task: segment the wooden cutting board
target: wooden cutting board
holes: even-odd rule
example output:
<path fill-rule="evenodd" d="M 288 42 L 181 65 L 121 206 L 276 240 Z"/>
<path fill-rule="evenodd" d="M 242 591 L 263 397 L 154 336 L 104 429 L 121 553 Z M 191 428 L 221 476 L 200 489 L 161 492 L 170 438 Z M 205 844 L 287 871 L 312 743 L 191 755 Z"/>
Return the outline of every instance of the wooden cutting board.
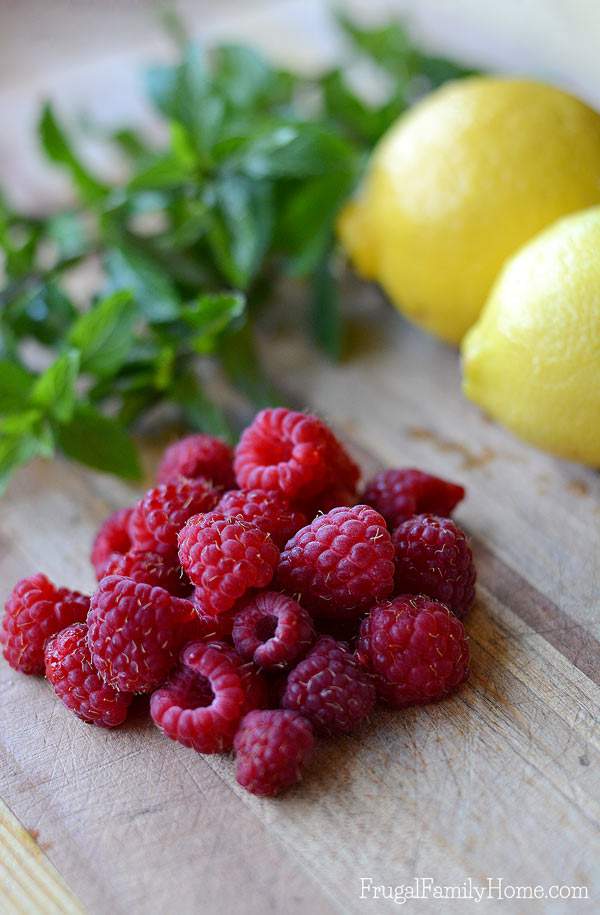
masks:
<path fill-rule="evenodd" d="M 357 355 L 343 367 L 331 367 L 310 353 L 297 333 L 280 333 L 262 341 L 270 371 L 296 404 L 317 410 L 330 419 L 368 470 L 383 465 L 416 465 L 461 481 L 469 497 L 456 515 L 472 536 L 479 570 L 478 601 L 468 621 L 473 660 L 472 678 L 459 694 L 442 704 L 403 712 L 377 711 L 369 725 L 353 738 L 322 742 L 304 784 L 276 802 L 256 799 L 237 787 L 230 758 L 200 756 L 163 738 L 140 707 L 127 725 L 113 734 L 86 726 L 67 713 L 42 681 L 18 675 L 0 662 L 0 848 L 0 912 L 128 913 L 336 913 L 398 910 L 392 899 L 361 899 L 361 877 L 392 888 L 425 876 L 447 886 L 498 878 L 511 885 L 580 885 L 589 888 L 589 901 L 482 902 L 477 911 L 593 912 L 598 910 L 600 790 L 600 477 L 532 450 L 487 420 L 461 397 L 456 353 L 411 328 L 363 286 L 347 294 L 368 320 Z M 139 491 L 59 461 L 35 464 L 19 473 L 0 507 L 0 596 L 3 601 L 15 580 L 40 569 L 60 583 L 87 590 L 94 586 L 87 553 L 96 527 L 108 512 L 135 499 Z M 419 912 L 462 912 L 464 902 L 420 901 Z"/>

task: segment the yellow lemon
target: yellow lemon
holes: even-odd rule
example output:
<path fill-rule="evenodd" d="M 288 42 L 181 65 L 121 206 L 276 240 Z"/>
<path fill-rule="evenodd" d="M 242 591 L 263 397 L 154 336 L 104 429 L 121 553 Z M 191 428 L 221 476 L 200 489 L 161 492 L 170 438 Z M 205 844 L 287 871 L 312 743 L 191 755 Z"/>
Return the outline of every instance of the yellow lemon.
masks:
<path fill-rule="evenodd" d="M 564 457 L 600 468 L 600 206 L 562 219 L 533 239 L 505 265 L 479 320 L 466 336 L 462 347 L 465 394 L 517 434 L 535 445 Z"/>
<path fill-rule="evenodd" d="M 361 275 L 379 281 L 398 308 L 411 320 L 450 342 L 457 344 L 478 316 L 501 266 L 521 245 L 561 216 L 600 203 L 600 115 L 575 98 L 548 85 L 526 80 L 475 77 L 451 83 L 428 96 L 394 124 L 375 150 L 362 189 L 341 214 L 338 228 L 341 240 Z"/>

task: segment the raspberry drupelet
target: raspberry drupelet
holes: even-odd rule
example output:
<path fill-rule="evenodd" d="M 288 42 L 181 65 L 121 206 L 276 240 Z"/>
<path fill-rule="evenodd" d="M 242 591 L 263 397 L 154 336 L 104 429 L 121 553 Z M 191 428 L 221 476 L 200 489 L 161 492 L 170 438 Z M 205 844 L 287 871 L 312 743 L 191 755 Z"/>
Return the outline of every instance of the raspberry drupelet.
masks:
<path fill-rule="evenodd" d="M 194 600 L 208 615 L 213 616 L 228 612 L 241 597 L 250 589 L 267 587 L 273 577 L 279 558 L 279 551 L 268 534 L 256 527 L 238 519 L 225 517 L 222 513 L 214 511 L 192 518 L 179 533 L 179 559 L 186 573 L 195 586 Z"/>
<path fill-rule="evenodd" d="M 95 571 L 97 579 L 100 580 L 106 573 L 106 569 L 112 560 L 128 552 L 131 548 L 132 543 L 129 528 L 129 524 L 133 509 L 128 507 L 113 512 L 102 524 L 94 540 L 91 553 L 91 561 Z"/>
<path fill-rule="evenodd" d="M 302 527 L 307 523 L 307 517 L 301 512 L 291 507 L 285 496 L 277 491 L 256 490 L 234 490 L 225 494 L 215 507 L 215 511 L 222 513 L 225 517 L 231 517 L 248 523 L 270 535 L 274 543 L 281 548 Z"/>
<path fill-rule="evenodd" d="M 270 710 L 266 711 L 252 711 L 244 717 L 236 734 L 234 742 L 236 757 L 236 777 L 239 784 L 255 795 L 269 797 L 276 795 L 300 781 L 302 768 L 310 758 L 315 742 L 310 722 L 299 713 L 287 710 Z"/>
<path fill-rule="evenodd" d="M 373 710 L 376 698 L 375 688 L 368 673 L 361 667 L 345 645 L 328 636 L 323 636 L 304 660 L 290 673 L 282 700 L 282 707 L 299 712 L 311 721 L 317 732 L 329 735 L 353 732 Z"/>
<path fill-rule="evenodd" d="M 378 695 L 390 705 L 399 708 L 441 700 L 454 691 L 467 679 L 469 670 L 469 647 L 463 624 L 446 606 L 423 595 L 402 595 L 374 608 L 362 623 L 357 651 L 358 660 L 374 675 Z"/>
<path fill-rule="evenodd" d="M 0 631 L 0 641 L 3 645 L 3 654 L 12 668 L 27 674 L 44 674 L 44 648 L 49 638 L 72 623 L 85 621 L 91 598 L 78 592 L 56 586 L 44 575 L 39 573 L 16 583 L 7 601 Z"/>
<path fill-rule="evenodd" d="M 440 478 L 414 468 L 385 470 L 377 474 L 366 484 L 362 500 L 381 513 L 392 530 L 416 513 L 431 513 L 442 516 L 449 516 L 455 507 L 465 496 L 465 489 L 458 484 Z"/>
<path fill-rule="evenodd" d="M 162 484 L 176 481 L 181 477 L 192 479 L 201 477 L 228 490 L 236 485 L 233 469 L 233 451 L 227 444 L 215 437 L 204 434 L 195 434 L 183 438 L 170 445 L 165 451 L 157 471 L 157 483 Z"/>
<path fill-rule="evenodd" d="M 471 549 L 465 534 L 452 520 L 431 515 L 418 515 L 401 524 L 394 533 L 396 574 L 396 591 L 402 593 L 422 593 L 445 604 L 458 616 L 462 618 L 474 604 L 476 572 Z"/>
<path fill-rule="evenodd" d="M 66 707 L 85 722 L 108 728 L 117 727 L 126 719 L 129 706 L 133 698 L 131 694 L 116 690 L 104 683 L 92 663 L 87 641 L 87 625 L 83 623 L 76 623 L 64 629 L 49 640 L 45 650 L 45 673 L 56 694 Z"/>
<path fill-rule="evenodd" d="M 242 435 L 235 451 L 234 467 L 239 488 L 281 491 L 291 502 L 301 504 L 303 500 L 309 500 L 334 486 L 354 490 L 359 478 L 359 469 L 325 423 L 316 417 L 282 408 L 262 410 Z"/>
<path fill-rule="evenodd" d="M 235 615 L 232 636 L 235 647 L 242 658 L 255 661 L 259 666 L 268 669 L 287 668 L 304 656 L 316 638 L 311 617 L 298 602 L 283 594 L 276 592 L 264 591 L 249 598 Z"/>
<path fill-rule="evenodd" d="M 317 518 L 309 525 L 301 529 L 287 544 L 281 556 L 277 572 L 277 583 L 289 594 L 298 595 L 302 605 L 314 614 L 336 619 L 356 618 L 371 605 L 392 594 L 394 571 L 394 548 L 384 520 L 374 509 L 364 504 L 348 508 L 339 507 Z"/>
<path fill-rule="evenodd" d="M 175 662 L 182 643 L 189 633 L 189 627 L 196 617 L 194 606 L 190 601 L 175 597 L 163 589 L 118 576 L 108 576 L 103 579 L 92 598 L 88 618 L 88 640 L 92 661 L 105 683 L 125 692 L 149 692 L 162 682 Z"/>
<path fill-rule="evenodd" d="M 122 556 L 116 557 L 108 564 L 105 575 L 116 575 L 163 588 L 175 596 L 182 597 L 190 597 L 193 590 L 191 583 L 183 571 L 176 557 L 162 555 L 148 551 L 132 550 Z"/>
<path fill-rule="evenodd" d="M 188 480 L 181 478 L 174 482 L 162 484 L 148 491 L 135 507 L 130 520 L 130 529 L 134 549 L 154 552 L 174 556 L 177 552 L 177 535 L 189 518 L 199 513 L 211 511 L 218 500 L 220 493 L 211 483 L 203 479 Z"/>
<path fill-rule="evenodd" d="M 155 723 L 168 737 L 202 753 L 218 753 L 231 749 L 236 731 L 243 716 L 265 700 L 266 689 L 257 688 L 258 674 L 245 665 L 230 646 L 219 643 L 193 642 L 182 652 L 182 663 L 163 686 L 152 695 L 150 705 L 151 715 Z"/>

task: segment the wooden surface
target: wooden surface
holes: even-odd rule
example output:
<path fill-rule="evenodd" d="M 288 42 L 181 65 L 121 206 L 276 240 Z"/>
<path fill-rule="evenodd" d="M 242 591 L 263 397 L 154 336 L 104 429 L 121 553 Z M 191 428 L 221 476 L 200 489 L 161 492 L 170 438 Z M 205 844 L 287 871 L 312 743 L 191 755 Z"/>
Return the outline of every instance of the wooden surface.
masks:
<path fill-rule="evenodd" d="M 304 784 L 279 801 L 258 800 L 237 788 L 229 758 L 204 757 L 164 739 L 148 721 L 142 701 L 125 728 L 110 734 L 81 724 L 60 705 L 44 683 L 0 666 L 0 796 L 10 810 L 0 808 L 0 912 L 42 912 L 143 913 L 342 913 L 399 910 L 392 900 L 360 900 L 361 877 L 393 887 L 426 875 L 443 884 L 484 883 L 488 875 L 514 885 L 586 885 L 590 901 L 481 902 L 480 912 L 593 912 L 599 909 L 600 733 L 600 478 L 594 473 L 535 452 L 489 422 L 461 398 L 457 354 L 407 326 L 367 288 L 347 294 L 369 321 L 360 352 L 344 367 L 331 368 L 313 356 L 296 335 L 282 333 L 263 342 L 270 370 L 298 404 L 319 410 L 332 421 L 366 467 L 415 464 L 464 482 L 470 495 L 456 516 L 473 537 L 479 570 L 478 602 L 468 621 L 473 657 L 472 680 L 458 695 L 440 705 L 402 712 L 377 711 L 368 727 L 355 737 L 322 743 Z M 39 463 L 19 473 L 0 511 L 0 596 L 3 600 L 16 579 L 40 569 L 61 583 L 84 589 L 94 586 L 87 553 L 96 526 L 111 509 L 131 502 L 137 491 L 63 462 Z M 412 902 L 418 912 L 463 912 L 465 902 Z"/>

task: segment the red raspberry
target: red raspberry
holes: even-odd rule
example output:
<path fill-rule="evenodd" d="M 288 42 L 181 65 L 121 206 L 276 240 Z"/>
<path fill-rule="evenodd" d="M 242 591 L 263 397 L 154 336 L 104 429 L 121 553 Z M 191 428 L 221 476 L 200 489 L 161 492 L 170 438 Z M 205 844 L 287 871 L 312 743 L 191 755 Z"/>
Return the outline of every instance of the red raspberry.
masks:
<path fill-rule="evenodd" d="M 164 589 L 117 576 L 108 576 L 103 579 L 92 598 L 88 620 L 88 640 L 92 661 L 105 683 L 125 692 L 149 692 L 162 682 L 175 662 L 179 648 L 189 632 L 187 628 L 196 615 L 192 602 L 171 595 Z"/>
<path fill-rule="evenodd" d="M 309 502 L 305 502 L 302 507 L 305 514 L 311 521 L 319 514 L 326 513 L 337 507 L 351 507 L 356 505 L 358 500 L 355 490 L 340 488 L 327 489 Z"/>
<path fill-rule="evenodd" d="M 141 582 L 160 587 L 172 594 L 179 597 L 190 597 L 193 587 L 176 559 L 156 553 L 137 550 L 132 550 L 124 555 L 113 558 L 106 568 L 106 575 L 116 575 L 129 578 L 137 582 Z"/>
<path fill-rule="evenodd" d="M 211 511 L 219 497 L 219 491 L 204 479 L 188 480 L 181 477 L 178 481 L 164 484 L 148 491 L 134 509 L 130 522 L 130 527 L 134 549 L 150 551 L 173 556 L 177 551 L 177 535 L 188 519 L 199 513 Z"/>
<path fill-rule="evenodd" d="M 472 553 L 465 534 L 452 520 L 431 515 L 418 515 L 399 526 L 393 536 L 396 553 L 396 592 L 424 594 L 447 605 L 458 616 L 462 618 L 474 603 L 476 573 Z"/>
<path fill-rule="evenodd" d="M 89 608 L 90 598 L 80 593 L 64 588 L 58 588 L 44 575 L 40 573 L 17 582 L 7 602 L 0 632 L 0 641 L 4 646 L 3 653 L 10 666 L 26 674 L 44 674 L 44 650 L 47 640 L 66 626 L 85 620 Z"/>
<path fill-rule="evenodd" d="M 269 534 L 276 545 L 282 548 L 289 539 L 302 527 L 308 522 L 304 514 L 292 508 L 285 496 L 276 491 L 254 490 L 235 490 L 225 494 L 216 506 L 215 511 L 220 512 L 227 517 L 232 517 L 246 522 Z"/>
<path fill-rule="evenodd" d="M 253 705 L 255 700 L 249 692 L 244 673 L 245 666 L 230 647 L 218 642 L 214 643 L 195 642 L 188 645 L 182 654 L 182 664 L 162 688 L 152 694 L 150 706 L 152 718 L 168 737 L 202 753 L 215 753 L 231 749 L 234 735 L 243 716 Z"/>
<path fill-rule="evenodd" d="M 308 720 L 296 712 L 284 710 L 253 711 L 245 716 L 235 737 L 234 744 L 236 755 L 236 777 L 239 784 L 255 795 L 271 797 L 301 780 L 301 768 L 310 757 L 314 744 L 312 728 Z"/>
<path fill-rule="evenodd" d="M 333 485 L 354 489 L 359 477 L 359 470 L 328 427 L 317 417 L 280 408 L 262 410 L 242 435 L 235 452 L 234 467 L 238 484 L 241 488 L 252 489 L 279 490 L 292 501 L 300 501 L 317 495 Z"/>
<path fill-rule="evenodd" d="M 242 658 L 252 659 L 260 666 L 267 669 L 288 667 L 305 655 L 315 638 L 315 633 L 310 615 L 295 600 L 283 594 L 266 591 L 255 595 L 247 600 L 235 617 L 232 634 L 235 647 Z"/>
<path fill-rule="evenodd" d="M 182 566 L 195 586 L 195 601 L 211 616 L 226 613 L 249 589 L 266 587 L 272 579 L 279 557 L 279 551 L 268 534 L 245 522 L 225 517 L 220 512 L 210 512 L 191 519 L 179 534 L 179 555 Z"/>
<path fill-rule="evenodd" d="M 277 574 L 277 579 L 282 588 L 290 594 L 298 594 L 303 605 L 313 612 L 334 618 L 356 617 L 374 603 L 390 595 L 393 589 L 394 557 L 393 545 L 384 520 L 374 509 L 363 504 L 349 508 L 339 507 L 317 518 L 293 537 L 282 552 Z"/>
<path fill-rule="evenodd" d="M 128 552 L 131 547 L 131 538 L 129 530 L 129 524 L 133 508 L 123 508 L 112 513 L 102 524 L 97 534 L 92 547 L 91 559 L 98 581 L 105 575 L 108 564 L 115 558 Z"/>
<path fill-rule="evenodd" d="M 233 471 L 233 453 L 231 448 L 220 439 L 204 434 L 194 434 L 181 439 L 170 445 L 165 451 L 157 472 L 157 480 L 159 484 L 176 481 L 181 477 L 192 479 L 203 478 L 225 488 L 232 488 L 235 484 L 235 477 Z"/>
<path fill-rule="evenodd" d="M 217 615 L 211 615 L 206 612 L 198 601 L 195 589 L 190 599 L 192 600 L 196 611 L 196 619 L 192 625 L 192 634 L 189 641 L 198 640 L 230 640 L 231 638 L 234 617 L 234 613 L 230 611 L 226 613 Z"/>
<path fill-rule="evenodd" d="M 375 689 L 368 674 L 362 669 L 345 645 L 325 635 L 320 639 L 307 657 L 290 673 L 282 702 L 282 707 L 300 712 L 310 720 L 317 731 L 326 734 L 348 733 L 356 729 L 373 709 L 376 697 Z"/>
<path fill-rule="evenodd" d="M 123 723 L 127 715 L 128 708 L 133 697 L 129 693 L 120 692 L 104 684 L 92 664 L 87 641 L 87 624 L 77 623 L 64 629 L 48 641 L 45 651 L 45 667 L 46 677 L 53 687 L 58 698 L 81 719 L 89 723 L 105 727 L 115 727 Z"/>
<path fill-rule="evenodd" d="M 462 486 L 413 468 L 382 470 L 367 483 L 363 496 L 364 501 L 382 514 L 391 530 L 414 514 L 427 512 L 443 516 L 449 516 L 458 503 L 465 497 L 465 491 Z"/>
<path fill-rule="evenodd" d="M 422 595 L 401 595 L 392 601 L 376 606 L 362 623 L 357 654 L 362 664 L 374 674 L 379 695 L 391 705 L 398 708 L 440 700 L 452 692 L 468 678 L 469 648 L 463 624 L 447 607 Z"/>

